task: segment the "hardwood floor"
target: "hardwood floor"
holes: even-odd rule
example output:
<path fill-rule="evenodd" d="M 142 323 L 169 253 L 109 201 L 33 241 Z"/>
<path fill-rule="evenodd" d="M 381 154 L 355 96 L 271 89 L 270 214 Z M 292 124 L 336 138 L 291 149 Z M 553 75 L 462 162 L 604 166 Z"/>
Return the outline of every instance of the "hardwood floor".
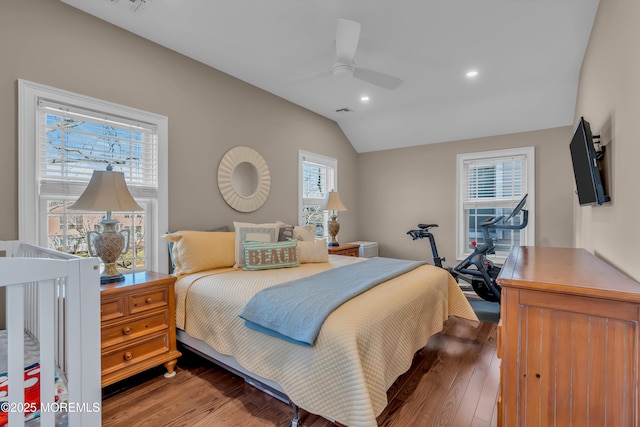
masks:
<path fill-rule="evenodd" d="M 495 427 L 497 423 L 495 407 L 499 383 L 499 360 L 496 356 L 496 324 L 481 322 L 477 328 L 462 320 L 451 318 L 446 323 L 442 332 L 432 337 L 426 347 L 418 352 L 409 371 L 398 379 L 388 392 L 389 405 L 378 418 L 378 426 L 391 427 L 420 426 Z M 103 426 L 283 426 L 289 426 L 293 412 L 290 406 L 248 385 L 241 379 L 188 351 L 183 351 L 183 356 L 179 359 L 176 376 L 167 380 L 163 377 L 161 368 L 154 369 L 103 389 Z M 334 423 L 301 410 L 301 427 L 330 427 Z"/>

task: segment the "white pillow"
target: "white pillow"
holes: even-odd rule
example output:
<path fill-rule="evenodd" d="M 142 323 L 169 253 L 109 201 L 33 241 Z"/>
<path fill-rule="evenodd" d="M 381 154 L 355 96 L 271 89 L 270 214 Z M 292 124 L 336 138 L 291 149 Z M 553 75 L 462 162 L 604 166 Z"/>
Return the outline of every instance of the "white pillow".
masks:
<path fill-rule="evenodd" d="M 298 258 L 300 263 L 315 263 L 328 262 L 327 238 L 318 240 L 312 241 L 298 241 Z"/>
<path fill-rule="evenodd" d="M 270 242 L 278 242 L 279 225 L 275 223 L 269 223 L 259 224 L 234 222 L 235 234 L 235 268 L 244 266 L 244 249 L 243 245 L 245 241 Z"/>
<path fill-rule="evenodd" d="M 297 239 L 299 241 L 314 241 L 316 236 L 316 224 L 309 224 L 311 225 L 299 226 L 295 226 L 293 230 L 293 239 Z"/>

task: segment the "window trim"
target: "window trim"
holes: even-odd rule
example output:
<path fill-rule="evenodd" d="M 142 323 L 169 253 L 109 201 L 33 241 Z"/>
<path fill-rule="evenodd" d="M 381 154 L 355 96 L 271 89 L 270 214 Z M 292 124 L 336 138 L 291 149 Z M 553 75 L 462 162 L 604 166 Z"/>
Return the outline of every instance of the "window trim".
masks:
<path fill-rule="evenodd" d="M 302 224 L 303 218 L 302 216 L 304 195 L 303 193 L 304 183 L 303 184 L 304 176 L 303 162 L 311 162 L 321 164 L 334 170 L 334 186 L 333 190 L 338 191 L 338 160 L 334 158 L 302 150 L 298 150 L 298 211 L 297 216 L 298 220 L 298 224 Z M 327 231 L 325 226 L 324 235 L 327 236 Z"/>
<path fill-rule="evenodd" d="M 515 156 L 523 155 L 526 157 L 527 169 L 526 177 L 527 181 L 527 189 L 528 195 L 526 208 L 529 212 L 529 221 L 527 226 L 523 231 L 525 240 L 524 245 L 535 245 L 535 146 L 517 148 L 486 151 L 460 154 L 457 155 L 456 188 L 457 192 L 456 203 L 456 260 L 462 260 L 468 256 L 472 251 L 466 250 L 465 233 L 462 227 L 466 225 L 463 206 L 464 190 L 465 185 L 464 168 L 464 162 L 469 160 Z M 505 256 L 493 255 L 488 257 L 498 263 L 502 263 L 506 258 Z"/>
<path fill-rule="evenodd" d="M 153 237 L 148 242 L 153 252 L 147 271 L 168 272 L 168 258 L 164 249 L 166 244 L 162 238 L 163 233 L 168 229 L 168 117 L 75 93 L 20 79 L 18 85 L 19 112 L 18 117 L 18 206 L 19 210 L 18 227 L 18 235 L 20 240 L 28 243 L 39 244 L 41 235 L 45 230 L 40 230 L 40 200 L 38 188 L 37 121 L 37 107 L 39 98 L 49 99 L 96 111 L 108 111 L 113 114 L 157 125 L 158 149 L 158 183 L 157 206 L 152 206 L 149 210 L 150 231 Z"/>

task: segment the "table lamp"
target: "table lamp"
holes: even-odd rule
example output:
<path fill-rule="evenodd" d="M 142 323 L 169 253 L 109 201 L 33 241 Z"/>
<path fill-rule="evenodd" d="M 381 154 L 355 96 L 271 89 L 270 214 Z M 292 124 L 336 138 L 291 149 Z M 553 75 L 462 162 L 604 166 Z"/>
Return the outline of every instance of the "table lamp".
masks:
<path fill-rule="evenodd" d="M 346 211 L 347 209 L 342 202 L 337 191 L 331 191 L 326 193 L 324 201 L 320 209 L 322 210 L 331 211 L 330 217 L 330 221 L 328 221 L 328 231 L 330 239 L 328 246 L 339 246 L 336 237 L 340 229 L 340 225 L 337 221 L 337 211 Z"/>
<path fill-rule="evenodd" d="M 124 280 L 123 274 L 116 267 L 116 260 L 128 250 L 130 239 L 130 229 L 117 230 L 118 220 L 111 217 L 113 212 L 127 212 L 144 210 L 133 198 L 128 189 L 122 172 L 114 172 L 110 164 L 105 171 L 94 170 L 89 184 L 78 200 L 68 208 L 74 210 L 97 211 L 106 211 L 106 217 L 99 222 L 102 231 L 87 231 L 87 244 L 90 256 L 97 256 L 104 264 L 104 269 L 101 275 L 101 284 L 110 283 Z M 92 247 L 95 247 L 95 254 Z"/>

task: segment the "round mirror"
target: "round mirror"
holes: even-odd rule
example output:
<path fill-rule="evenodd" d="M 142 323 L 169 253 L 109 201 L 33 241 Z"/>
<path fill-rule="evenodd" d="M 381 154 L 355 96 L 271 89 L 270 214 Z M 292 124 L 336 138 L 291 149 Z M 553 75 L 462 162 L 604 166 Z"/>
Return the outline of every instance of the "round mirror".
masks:
<path fill-rule="evenodd" d="M 260 154 L 252 148 L 246 147 L 235 147 L 227 152 L 223 157 L 218 168 L 218 186 L 221 194 L 228 205 L 239 212 L 251 212 L 257 210 L 267 199 L 270 189 L 270 176 L 268 166 Z"/>
<path fill-rule="evenodd" d="M 242 197 L 249 197 L 257 191 L 259 179 L 257 167 L 249 162 L 240 162 L 235 168 L 232 173 L 231 181 L 233 189 Z"/>

